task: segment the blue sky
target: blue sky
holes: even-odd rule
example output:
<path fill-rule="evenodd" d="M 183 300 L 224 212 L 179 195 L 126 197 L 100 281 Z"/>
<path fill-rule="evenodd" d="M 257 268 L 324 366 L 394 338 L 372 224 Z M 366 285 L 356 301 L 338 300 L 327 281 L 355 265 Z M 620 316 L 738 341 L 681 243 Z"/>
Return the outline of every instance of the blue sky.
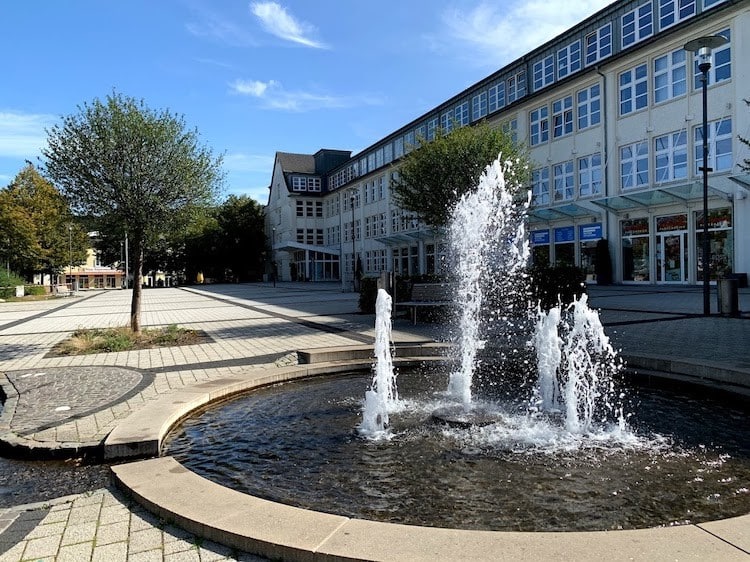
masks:
<path fill-rule="evenodd" d="M 313 153 L 321 148 L 361 150 L 455 94 L 610 3 L 610 0 L 376 0 L 292 0 L 285 2 L 234 0 L 8 0 L 0 2 L 0 149 L 0 187 L 9 184 L 27 160 L 36 163 L 46 138 L 45 129 L 93 98 L 104 98 L 113 91 L 145 101 L 149 107 L 183 115 L 188 126 L 199 131 L 202 142 L 224 158 L 225 194 L 246 194 L 265 204 L 275 151 Z"/>

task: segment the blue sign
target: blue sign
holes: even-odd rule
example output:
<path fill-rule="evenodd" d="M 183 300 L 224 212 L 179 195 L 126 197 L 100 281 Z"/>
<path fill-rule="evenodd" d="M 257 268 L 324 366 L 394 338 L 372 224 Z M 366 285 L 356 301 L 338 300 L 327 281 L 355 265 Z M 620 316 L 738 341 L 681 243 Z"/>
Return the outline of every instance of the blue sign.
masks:
<path fill-rule="evenodd" d="M 593 240 L 597 240 L 602 238 L 602 227 L 601 223 L 591 223 L 593 224 L 581 225 L 579 227 L 579 240 L 584 241 Z"/>
<path fill-rule="evenodd" d="M 575 230 L 573 226 L 567 227 L 555 228 L 555 243 L 573 242 L 575 238 Z"/>
<path fill-rule="evenodd" d="M 550 237 L 549 230 L 536 230 L 531 232 L 531 242 L 533 245 L 544 244 L 550 244 Z"/>

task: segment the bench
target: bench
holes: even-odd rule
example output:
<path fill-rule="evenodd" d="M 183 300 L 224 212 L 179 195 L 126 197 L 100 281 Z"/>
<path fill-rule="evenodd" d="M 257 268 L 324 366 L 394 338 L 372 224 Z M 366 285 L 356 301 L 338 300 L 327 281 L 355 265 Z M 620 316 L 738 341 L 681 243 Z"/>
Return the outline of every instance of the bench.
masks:
<path fill-rule="evenodd" d="M 55 294 L 59 296 L 70 296 L 73 294 L 68 285 L 56 285 L 55 288 Z"/>
<path fill-rule="evenodd" d="M 421 307 L 440 307 L 451 306 L 453 302 L 454 287 L 448 283 L 425 283 L 419 284 L 415 283 L 412 287 L 411 300 L 403 302 L 396 303 L 396 306 L 403 306 L 411 309 L 413 324 L 416 325 L 417 319 L 417 309 Z"/>

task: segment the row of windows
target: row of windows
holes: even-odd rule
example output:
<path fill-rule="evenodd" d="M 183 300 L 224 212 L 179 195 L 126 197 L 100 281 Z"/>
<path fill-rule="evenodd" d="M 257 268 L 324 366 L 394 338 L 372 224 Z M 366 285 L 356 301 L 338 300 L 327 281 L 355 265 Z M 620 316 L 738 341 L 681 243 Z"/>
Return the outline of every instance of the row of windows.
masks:
<path fill-rule="evenodd" d="M 300 243 L 312 245 L 323 245 L 324 241 L 323 233 L 323 229 L 296 229 L 296 241 Z"/>
<path fill-rule="evenodd" d="M 601 91 L 599 83 L 576 92 L 575 101 L 573 96 L 566 96 L 552 102 L 551 107 L 552 111 L 550 120 L 550 105 L 545 105 L 531 111 L 529 115 L 529 143 L 533 146 L 546 142 L 550 139 L 550 127 L 552 134 L 552 138 L 559 138 L 572 133 L 574 128 L 574 120 L 579 131 L 601 123 Z"/>
<path fill-rule="evenodd" d="M 683 130 L 654 137 L 653 142 L 641 141 L 621 147 L 619 152 L 620 160 L 620 179 L 622 190 L 646 188 L 652 180 L 656 184 L 688 178 L 688 130 Z M 731 171 L 733 166 L 732 143 L 732 125 L 730 117 L 709 123 L 708 129 L 709 167 L 715 172 Z M 701 125 L 693 128 L 694 175 L 698 175 L 703 164 L 703 130 Z"/>
<path fill-rule="evenodd" d="M 307 191 L 312 192 L 321 192 L 321 177 L 297 176 L 292 176 L 292 190 L 296 192 L 303 192 Z"/>
<path fill-rule="evenodd" d="M 682 49 L 654 58 L 651 64 L 651 80 L 649 81 L 649 63 L 642 63 L 618 75 L 619 113 L 622 116 L 647 107 L 649 103 L 649 82 L 651 86 L 651 92 L 653 103 L 657 104 L 685 94 L 687 90 L 687 53 Z M 730 43 L 713 51 L 713 63 L 707 75 L 708 84 L 731 79 L 731 52 Z M 698 68 L 698 60 L 694 57 L 694 88 L 701 86 L 702 74 Z M 731 37 L 728 29 L 719 33 L 728 39 Z"/>
<path fill-rule="evenodd" d="M 323 205 L 322 201 L 312 201 L 296 200 L 296 217 L 323 217 Z"/>
<path fill-rule="evenodd" d="M 365 238 L 371 238 L 387 235 L 387 220 L 386 213 L 380 213 L 378 214 L 365 217 Z"/>
<path fill-rule="evenodd" d="M 532 170 L 532 196 L 534 205 L 546 205 L 551 202 L 550 179 L 552 179 L 552 198 L 557 202 L 572 200 L 577 197 L 588 197 L 602 194 L 602 157 L 600 152 L 576 159 L 577 161 L 571 160 Z"/>
<path fill-rule="evenodd" d="M 370 273 L 378 272 L 387 270 L 387 253 L 385 249 L 381 249 L 377 250 L 365 251 L 365 262 L 364 266 L 365 272 Z"/>

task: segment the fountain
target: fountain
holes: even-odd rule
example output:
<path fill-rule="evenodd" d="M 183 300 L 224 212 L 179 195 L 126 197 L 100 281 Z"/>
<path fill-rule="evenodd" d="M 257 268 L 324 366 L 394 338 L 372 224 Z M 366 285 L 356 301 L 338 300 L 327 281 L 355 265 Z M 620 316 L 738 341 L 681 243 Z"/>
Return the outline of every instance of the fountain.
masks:
<path fill-rule="evenodd" d="M 618 385 L 622 366 L 586 296 L 545 311 L 531 308 L 524 269 L 529 254 L 523 222 L 529 199 L 518 198 L 504 180 L 504 163 L 496 162 L 486 169 L 477 189 L 459 202 L 451 229 L 457 274 L 458 331 L 455 356 L 446 371 L 443 366 L 399 371 L 397 390 L 390 332 L 391 297 L 378 292 L 374 372 L 318 378 L 262 389 L 185 422 L 183 435 L 172 439 L 166 449 L 191 469 L 231 487 L 272 500 L 361 519 L 462 529 L 545 531 L 636 528 L 681 524 L 747 513 L 750 494 L 750 447 L 746 438 L 750 423 L 744 409 L 663 390 L 637 389 L 637 397 L 628 399 Z"/>

